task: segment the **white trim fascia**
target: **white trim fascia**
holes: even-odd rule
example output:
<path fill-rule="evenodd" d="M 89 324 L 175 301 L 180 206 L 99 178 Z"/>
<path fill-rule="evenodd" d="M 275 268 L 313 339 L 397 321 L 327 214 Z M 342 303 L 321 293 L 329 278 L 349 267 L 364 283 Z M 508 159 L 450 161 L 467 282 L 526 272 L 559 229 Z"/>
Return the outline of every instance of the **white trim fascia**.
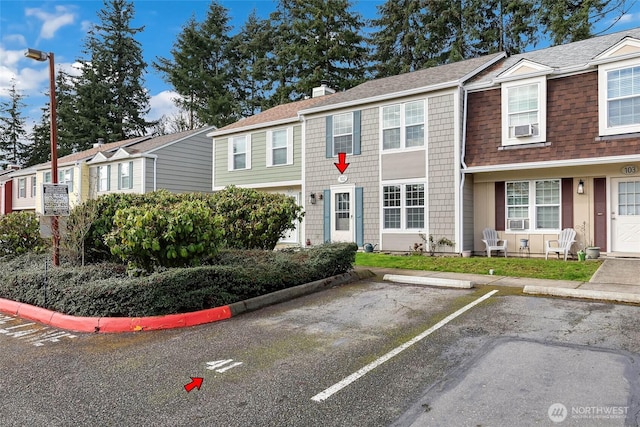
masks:
<path fill-rule="evenodd" d="M 596 66 L 610 63 L 621 62 L 626 60 L 630 60 L 640 58 L 640 52 L 632 53 L 613 57 L 609 57 L 597 59 L 589 62 L 589 66 Z"/>
<path fill-rule="evenodd" d="M 504 76 L 506 77 L 496 77 L 491 81 L 495 84 L 499 84 L 509 82 L 534 78 L 551 75 L 555 72 L 552 68 L 548 70 L 543 70 L 532 73 Z"/>
<path fill-rule="evenodd" d="M 249 184 L 237 184 L 236 186 L 240 188 L 249 188 L 253 189 L 264 188 L 287 187 L 296 186 L 302 186 L 303 180 L 299 180 L 283 181 L 276 182 L 272 182 Z M 226 186 L 213 187 L 213 191 L 223 190 Z"/>
<path fill-rule="evenodd" d="M 215 128 L 216 127 L 212 125 L 205 128 L 204 128 L 199 132 L 193 133 L 189 135 L 183 137 L 166 143 L 160 146 L 144 151 L 146 153 L 151 153 L 160 149 L 165 148 L 179 142 L 185 141 L 194 136 L 198 136 L 205 132 L 207 132 L 211 130 L 211 128 Z M 206 137 L 210 136 L 207 133 Z"/>
<path fill-rule="evenodd" d="M 205 136 L 214 138 L 222 136 L 229 135 L 237 133 L 240 134 L 259 129 L 280 126 L 291 123 L 296 123 L 300 122 L 299 115 L 293 117 L 284 119 L 277 120 L 269 122 L 258 123 L 251 125 L 225 130 L 211 132 Z"/>
<path fill-rule="evenodd" d="M 459 86 L 462 86 L 464 82 L 476 75 L 485 70 L 499 61 L 507 57 L 506 52 L 501 52 L 501 54 L 496 56 L 493 60 L 485 62 L 483 65 L 475 69 L 459 79 Z"/>
<path fill-rule="evenodd" d="M 606 164 L 610 164 L 640 161 L 640 154 L 634 154 L 632 155 L 627 155 L 589 158 L 585 159 L 574 159 L 566 160 L 546 161 L 519 163 L 482 166 L 474 166 L 465 168 L 462 173 L 472 173 L 495 172 L 520 170 L 531 169 L 539 169 L 567 167 L 584 166 Z"/>
<path fill-rule="evenodd" d="M 459 80 L 455 80 L 433 85 L 420 87 L 412 89 L 408 89 L 403 91 L 390 93 L 382 95 L 339 103 L 330 105 L 300 110 L 298 115 L 306 115 L 323 112 L 349 108 L 368 104 L 387 101 L 397 98 L 401 98 L 413 95 L 417 96 L 423 93 L 434 92 L 440 90 L 452 88 L 459 86 L 462 82 Z"/>

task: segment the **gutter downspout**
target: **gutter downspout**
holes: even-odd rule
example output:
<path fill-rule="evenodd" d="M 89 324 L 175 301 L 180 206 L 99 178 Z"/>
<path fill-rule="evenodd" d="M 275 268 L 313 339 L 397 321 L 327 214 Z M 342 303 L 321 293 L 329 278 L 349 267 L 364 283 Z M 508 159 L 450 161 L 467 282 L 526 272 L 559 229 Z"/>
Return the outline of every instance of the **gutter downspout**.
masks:
<path fill-rule="evenodd" d="M 301 204 L 305 213 L 306 213 L 307 203 L 306 193 L 307 195 L 306 185 L 306 119 L 304 115 L 298 113 L 298 117 L 302 124 L 301 135 L 301 200 Z M 299 243 L 302 248 L 306 248 L 306 222 L 304 218 L 300 223 L 299 234 Z"/>
<path fill-rule="evenodd" d="M 467 118 L 468 114 L 467 110 L 468 106 L 468 92 L 465 86 L 461 85 L 463 93 L 462 133 L 461 142 L 461 166 L 460 195 L 460 219 L 461 229 L 460 233 L 461 251 L 466 250 L 464 246 L 464 238 L 465 232 L 464 221 L 465 217 L 464 204 L 464 193 L 465 179 L 466 175 L 464 171 L 468 168 L 465 162 L 466 140 Z"/>

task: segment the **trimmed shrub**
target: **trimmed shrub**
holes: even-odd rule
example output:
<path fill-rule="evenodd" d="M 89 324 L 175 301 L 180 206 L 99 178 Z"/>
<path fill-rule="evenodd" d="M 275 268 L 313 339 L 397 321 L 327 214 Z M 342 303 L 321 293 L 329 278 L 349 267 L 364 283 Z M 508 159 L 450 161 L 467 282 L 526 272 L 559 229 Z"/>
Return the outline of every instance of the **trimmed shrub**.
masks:
<path fill-rule="evenodd" d="M 289 231 L 295 229 L 295 224 L 303 219 L 302 207 L 297 204 L 294 198 L 280 194 L 267 193 L 255 190 L 230 186 L 221 191 L 214 193 L 211 197 L 211 202 L 217 214 L 221 215 L 223 219 L 224 238 L 225 246 L 229 248 L 244 249 L 261 249 L 270 250 L 274 249 L 279 240 Z"/>
<path fill-rule="evenodd" d="M 32 212 L 13 212 L 8 214 L 0 216 L 0 256 L 22 254 L 31 251 L 41 252 L 46 250 L 47 242 L 40 237 L 40 230 L 38 216 Z"/>
<path fill-rule="evenodd" d="M 202 258 L 213 255 L 217 250 L 223 232 L 220 227 L 222 220 L 220 216 L 213 213 L 204 200 L 183 200 L 169 205 L 154 205 L 148 204 L 118 209 L 114 217 L 114 230 L 105 236 L 105 242 L 110 249 L 112 254 L 124 261 L 129 261 L 131 266 L 149 270 L 153 267 L 159 265 L 164 267 L 194 265 L 198 264 Z"/>
<path fill-rule="evenodd" d="M 117 316 L 134 317 L 160 315 L 192 311 L 224 305 L 346 272 L 351 268 L 350 260 L 355 259 L 356 244 L 329 244 L 307 250 L 292 252 L 278 251 L 274 252 L 226 250 L 218 253 L 213 261 L 220 264 L 188 268 L 171 268 L 142 277 L 130 277 L 122 265 L 109 263 L 96 264 L 83 267 L 64 267 L 49 269 L 45 286 L 45 255 L 30 255 L 18 257 L 3 264 L 0 274 L 0 297 L 40 306 L 75 316 Z"/>

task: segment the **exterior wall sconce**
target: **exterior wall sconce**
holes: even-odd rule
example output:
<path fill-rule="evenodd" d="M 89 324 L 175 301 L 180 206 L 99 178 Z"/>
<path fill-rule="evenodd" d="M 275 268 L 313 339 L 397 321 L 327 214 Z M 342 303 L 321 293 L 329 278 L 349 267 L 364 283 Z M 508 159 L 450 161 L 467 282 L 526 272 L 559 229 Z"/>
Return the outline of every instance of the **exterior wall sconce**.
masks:
<path fill-rule="evenodd" d="M 316 197 L 315 193 L 310 193 L 309 200 L 310 204 L 316 204 Z"/>
<path fill-rule="evenodd" d="M 584 194 L 584 181 L 581 179 L 580 178 L 577 189 L 577 194 Z"/>
<path fill-rule="evenodd" d="M 318 193 L 317 195 L 317 199 L 320 201 L 324 200 L 323 199 L 323 195 L 322 193 Z"/>

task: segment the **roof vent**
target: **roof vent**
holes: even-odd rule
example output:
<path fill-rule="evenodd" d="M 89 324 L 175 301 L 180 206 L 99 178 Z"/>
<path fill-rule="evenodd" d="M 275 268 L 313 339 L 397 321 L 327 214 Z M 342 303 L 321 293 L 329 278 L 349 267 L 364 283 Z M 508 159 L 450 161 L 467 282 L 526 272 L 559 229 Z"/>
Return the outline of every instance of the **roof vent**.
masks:
<path fill-rule="evenodd" d="M 98 148 L 104 145 L 104 139 L 102 138 L 98 138 L 96 143 L 93 144 L 93 148 Z"/>
<path fill-rule="evenodd" d="M 326 95 L 335 93 L 335 90 L 329 87 L 328 84 L 329 83 L 326 79 L 321 81 L 321 86 L 319 87 L 313 88 L 312 93 L 312 98 L 314 98 Z"/>

